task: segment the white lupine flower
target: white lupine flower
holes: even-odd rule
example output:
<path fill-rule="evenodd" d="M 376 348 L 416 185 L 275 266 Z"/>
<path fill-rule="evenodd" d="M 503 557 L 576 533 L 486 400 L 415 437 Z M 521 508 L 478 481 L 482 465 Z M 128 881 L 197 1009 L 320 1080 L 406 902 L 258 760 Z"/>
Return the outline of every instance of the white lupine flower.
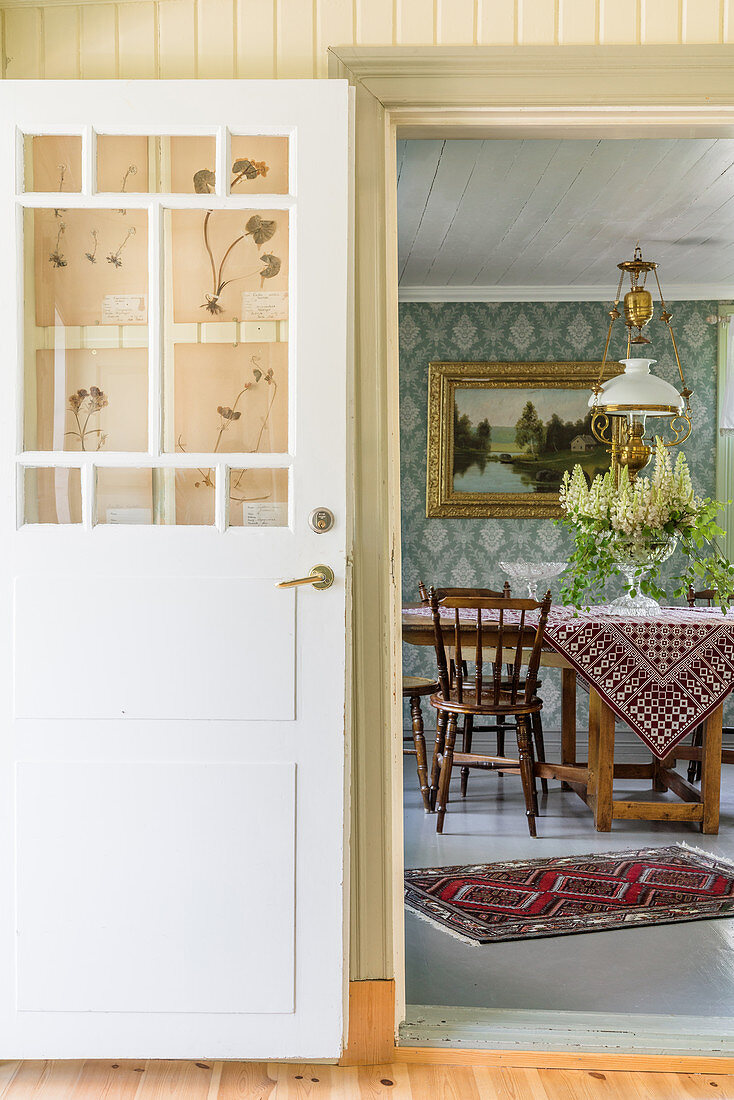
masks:
<path fill-rule="evenodd" d="M 570 474 L 564 474 L 559 496 L 562 510 L 572 525 L 600 534 L 613 531 L 641 544 L 651 538 L 643 531 L 660 530 L 672 522 L 677 529 L 691 527 L 703 502 L 695 496 L 685 456 L 680 452 L 673 466 L 669 450 L 659 438 L 656 445 L 654 470 L 650 478 L 640 477 L 631 482 L 627 467 L 622 467 L 618 486 L 614 485 L 611 471 L 596 477 L 589 486 L 582 469 L 578 464 Z"/>

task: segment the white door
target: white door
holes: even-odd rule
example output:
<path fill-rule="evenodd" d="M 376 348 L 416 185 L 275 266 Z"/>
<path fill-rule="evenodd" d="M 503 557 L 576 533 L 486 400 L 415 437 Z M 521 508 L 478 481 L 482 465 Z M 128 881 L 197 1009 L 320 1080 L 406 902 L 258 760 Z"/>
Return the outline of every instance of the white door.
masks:
<path fill-rule="evenodd" d="M 172 81 L 18 82 L 0 84 L 2 198 L 0 469 L 0 1057 L 325 1058 L 338 1055 L 342 1038 L 344 883 L 345 472 L 349 153 L 348 90 L 343 82 Z M 336 574 L 331 588 L 277 588 L 277 581 L 305 576 L 319 563 Z M 334 526 L 317 534 L 308 524 L 314 509 L 330 509 Z"/>

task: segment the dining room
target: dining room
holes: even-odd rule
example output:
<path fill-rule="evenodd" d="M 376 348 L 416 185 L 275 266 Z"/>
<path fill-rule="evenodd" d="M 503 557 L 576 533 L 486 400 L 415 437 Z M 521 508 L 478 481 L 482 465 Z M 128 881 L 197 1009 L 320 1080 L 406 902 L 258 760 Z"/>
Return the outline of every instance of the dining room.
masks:
<path fill-rule="evenodd" d="M 727 613 L 734 590 L 733 462 L 734 412 L 734 221 L 734 140 L 712 139 L 401 140 L 397 149 L 403 640 L 406 1020 L 400 1042 L 499 1047 L 521 1029 L 574 1026 L 578 1049 L 594 1049 L 601 1029 L 633 1037 L 641 1051 L 654 1052 L 672 1030 L 681 1054 L 734 1016 L 730 913 L 734 891 L 734 614 Z"/>

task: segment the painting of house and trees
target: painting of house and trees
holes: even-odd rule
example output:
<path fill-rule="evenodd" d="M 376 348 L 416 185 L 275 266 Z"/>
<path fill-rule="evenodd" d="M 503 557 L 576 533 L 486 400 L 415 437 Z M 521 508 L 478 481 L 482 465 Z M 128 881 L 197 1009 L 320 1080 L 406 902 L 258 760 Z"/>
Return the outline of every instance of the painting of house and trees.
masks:
<path fill-rule="evenodd" d="M 547 493 L 557 491 L 564 472 L 579 463 L 590 479 L 609 468 L 607 449 L 592 436 L 588 390 L 553 387 L 471 387 L 458 385 L 454 390 L 453 459 L 453 492 L 458 493 Z"/>

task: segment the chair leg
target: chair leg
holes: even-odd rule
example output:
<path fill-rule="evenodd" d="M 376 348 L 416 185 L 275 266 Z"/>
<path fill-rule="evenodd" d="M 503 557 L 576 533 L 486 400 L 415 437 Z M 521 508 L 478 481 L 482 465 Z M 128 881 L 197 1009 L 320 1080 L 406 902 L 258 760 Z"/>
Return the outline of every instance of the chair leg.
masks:
<path fill-rule="evenodd" d="M 546 762 L 541 712 L 537 712 L 532 715 L 532 725 L 535 750 L 535 757 L 537 761 L 544 763 Z M 541 778 L 541 789 L 544 796 L 548 795 L 548 784 L 546 778 Z"/>
<path fill-rule="evenodd" d="M 437 802 L 437 833 L 442 833 L 448 800 L 453 760 L 453 756 L 457 727 L 457 716 L 451 713 L 448 717 L 446 728 L 445 746 L 441 762 L 440 778 Z"/>
<path fill-rule="evenodd" d="M 497 722 L 497 755 L 501 757 L 505 757 L 505 719 L 504 715 L 498 715 L 496 720 Z M 498 776 L 502 776 L 503 772 L 501 771 L 497 771 Z"/>
<path fill-rule="evenodd" d="M 467 714 L 464 719 L 462 745 L 462 750 L 465 754 L 471 752 L 473 733 L 473 715 Z M 466 798 L 468 781 L 470 769 L 467 765 L 461 767 L 461 797 Z"/>
<path fill-rule="evenodd" d="M 687 776 L 689 782 L 694 782 L 700 780 L 701 776 L 701 760 L 691 760 L 688 765 Z M 699 725 L 693 732 L 692 741 L 692 747 L 702 747 L 703 741 L 703 726 Z"/>
<path fill-rule="evenodd" d="M 535 783 L 533 751 L 529 720 L 527 716 L 523 715 L 517 718 L 517 739 L 519 754 L 520 769 L 526 806 L 526 813 L 530 835 L 536 837 L 536 823 L 535 819 L 538 812 L 537 795 Z"/>
<path fill-rule="evenodd" d="M 428 783 L 426 751 L 423 721 L 420 696 L 410 696 L 410 704 L 414 744 L 416 753 L 418 778 L 425 811 L 430 813 L 430 795 Z"/>
<path fill-rule="evenodd" d="M 439 760 L 444 750 L 446 725 L 447 717 L 445 712 L 437 711 L 437 720 L 436 735 L 432 760 L 430 784 L 430 808 L 431 812 L 435 811 L 439 783 L 440 771 L 440 764 Z"/>

